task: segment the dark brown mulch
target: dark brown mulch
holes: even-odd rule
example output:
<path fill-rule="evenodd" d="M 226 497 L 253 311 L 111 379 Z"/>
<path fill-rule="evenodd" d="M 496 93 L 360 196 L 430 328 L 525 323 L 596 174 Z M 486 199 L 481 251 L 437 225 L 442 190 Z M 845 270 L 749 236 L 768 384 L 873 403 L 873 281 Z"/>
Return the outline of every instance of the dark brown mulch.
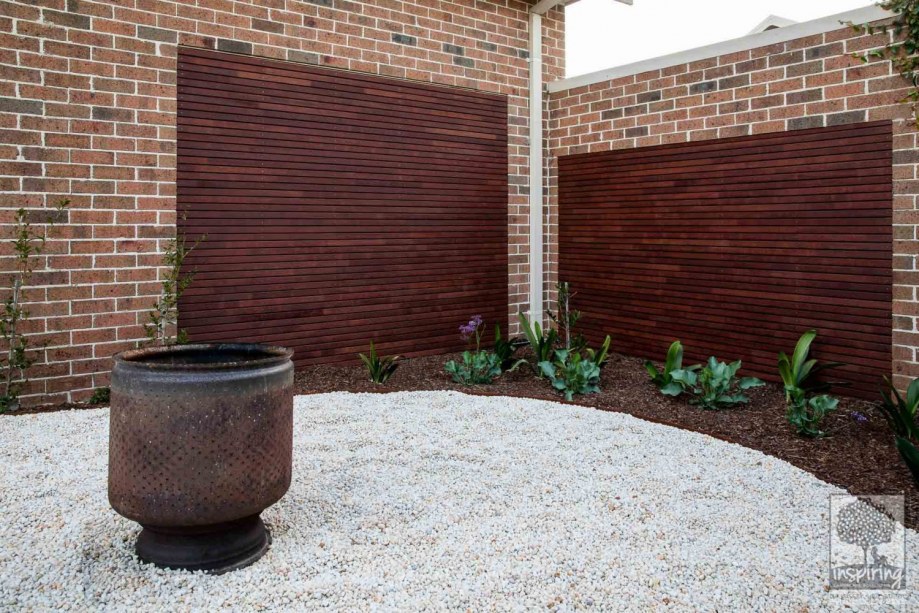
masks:
<path fill-rule="evenodd" d="M 84 403 L 62 403 L 55 405 L 44 405 L 29 407 L 25 407 L 9 413 L 2 413 L 6 416 L 13 416 L 39 414 L 62 411 L 75 410 L 81 410 L 103 408 L 108 407 L 107 403 L 96 404 Z"/>
<path fill-rule="evenodd" d="M 689 405 L 683 398 L 675 399 L 664 396 L 650 383 L 640 359 L 613 355 L 602 376 L 600 393 L 577 398 L 576 404 L 629 414 L 647 420 L 703 433 L 775 456 L 855 494 L 906 494 L 907 526 L 919 529 L 919 493 L 893 444 L 891 435 L 881 413 L 874 404 L 859 400 L 843 399 L 838 410 L 827 418 L 823 428 L 828 434 L 824 439 L 811 440 L 798 437 L 785 419 L 784 396 L 780 386 L 772 384 L 749 391 L 750 405 L 723 411 L 707 411 Z M 362 366 L 311 366 L 298 369 L 296 380 L 297 393 L 304 394 L 338 391 L 381 393 L 398 391 L 453 390 L 475 394 L 525 397 L 563 401 L 544 380 L 539 380 L 527 366 L 504 375 L 491 386 L 463 386 L 453 383 L 443 369 L 443 364 L 454 355 L 404 359 L 395 375 L 386 385 L 380 386 L 369 382 Z M 868 416 L 868 423 L 860 423 L 851 415 L 856 411 Z"/>
<path fill-rule="evenodd" d="M 751 404 L 737 408 L 715 412 L 692 407 L 684 400 L 663 396 L 649 381 L 640 359 L 613 354 L 602 375 L 600 393 L 577 398 L 576 404 L 608 411 L 623 412 L 646 420 L 703 433 L 775 456 L 855 494 L 906 494 L 907 526 L 919 529 L 919 493 L 893 444 L 891 435 L 881 414 L 873 403 L 843 398 L 838 410 L 827 418 L 823 428 L 829 433 L 826 438 L 814 440 L 798 437 L 786 421 L 784 397 L 780 386 L 772 385 L 750 390 Z M 464 386 L 453 383 L 443 369 L 443 364 L 453 356 L 434 356 L 402 360 L 399 370 L 385 386 L 370 383 L 362 366 L 315 366 L 298 368 L 296 379 L 296 393 L 306 394 L 338 391 L 384 393 L 399 391 L 454 390 L 472 394 L 525 397 L 565 402 L 544 380 L 538 379 L 528 367 L 504 375 L 490 386 Z M 97 408 L 105 405 L 64 404 L 22 410 L 7 415 L 22 415 L 64 410 Z M 852 414 L 857 411 L 869 417 L 867 423 L 857 423 Z"/>

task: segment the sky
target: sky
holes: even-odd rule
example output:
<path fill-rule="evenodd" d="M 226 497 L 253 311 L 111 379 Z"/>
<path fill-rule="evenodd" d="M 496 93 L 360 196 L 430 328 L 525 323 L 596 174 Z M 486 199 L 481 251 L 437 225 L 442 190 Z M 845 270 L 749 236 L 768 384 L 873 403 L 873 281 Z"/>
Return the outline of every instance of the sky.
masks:
<path fill-rule="evenodd" d="M 871 5 L 871 0 L 635 0 L 632 7 L 612 0 L 582 0 L 566 7 L 567 77 L 575 76 L 743 36 L 771 14 L 797 21 L 806 21 Z"/>

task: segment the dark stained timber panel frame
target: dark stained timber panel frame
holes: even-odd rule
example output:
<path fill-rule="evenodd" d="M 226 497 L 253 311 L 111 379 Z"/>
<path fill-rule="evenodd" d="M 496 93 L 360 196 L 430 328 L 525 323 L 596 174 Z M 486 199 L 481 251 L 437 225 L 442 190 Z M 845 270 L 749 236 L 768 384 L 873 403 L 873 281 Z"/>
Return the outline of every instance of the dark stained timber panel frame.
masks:
<path fill-rule="evenodd" d="M 407 355 L 437 354 L 462 348 L 457 327 L 473 314 L 482 314 L 489 324 L 506 323 L 508 307 L 508 106 L 504 96 L 197 49 L 180 48 L 178 63 L 178 203 L 180 231 L 190 239 L 206 237 L 185 263 L 196 277 L 181 301 L 179 322 L 194 342 L 242 341 L 278 344 L 293 348 L 298 364 L 350 361 L 374 339 L 380 352 Z"/>
<path fill-rule="evenodd" d="M 777 352 L 791 352 L 800 333 L 812 327 L 820 332 L 811 355 L 820 359 L 848 363 L 829 378 L 848 382 L 850 394 L 875 399 L 882 376 L 891 372 L 892 286 L 892 126 L 887 121 L 853 125 L 561 157 L 559 161 L 559 278 L 572 284 L 587 336 L 596 342 L 609 332 L 619 352 L 661 360 L 672 340 L 681 339 L 689 359 L 700 361 L 713 354 L 724 360 L 743 359 L 746 373 L 777 381 Z"/>

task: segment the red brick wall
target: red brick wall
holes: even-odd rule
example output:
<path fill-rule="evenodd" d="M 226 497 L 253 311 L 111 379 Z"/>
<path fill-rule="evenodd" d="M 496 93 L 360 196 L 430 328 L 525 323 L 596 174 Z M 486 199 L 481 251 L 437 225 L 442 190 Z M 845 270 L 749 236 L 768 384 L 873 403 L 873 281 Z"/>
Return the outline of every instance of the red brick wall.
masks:
<path fill-rule="evenodd" d="M 893 119 L 894 131 L 894 234 L 893 371 L 901 386 L 908 378 L 919 376 L 919 330 L 916 326 L 919 313 L 919 272 L 916 267 L 919 182 L 917 176 L 916 128 L 909 106 L 901 102 L 908 91 L 907 83 L 893 72 L 889 62 L 880 60 L 864 65 L 851 54 L 882 45 L 884 36 L 859 36 L 846 28 L 828 33 L 629 76 L 559 92 L 550 96 L 550 173 L 548 259 L 548 285 L 555 286 L 558 258 L 557 239 L 558 203 L 556 173 L 558 156 L 572 154 L 728 137 L 877 120 Z"/>
<path fill-rule="evenodd" d="M 7 225 L 16 207 L 45 208 L 65 196 L 72 200 L 66 223 L 60 225 L 28 293 L 32 344 L 42 347 L 25 400 L 51 402 L 85 399 L 94 387 L 107 385 L 112 353 L 134 346 L 143 336 L 142 325 L 159 292 L 158 276 L 164 244 L 175 232 L 175 165 L 176 57 L 178 45 L 210 48 L 501 93 L 509 97 L 509 198 L 510 314 L 526 308 L 528 263 L 527 174 L 527 2 L 512 0 L 405 1 L 291 0 L 33 0 L 0 2 L 0 210 Z M 548 82 L 563 77 L 563 12 L 556 9 L 544 21 L 544 78 Z M 8 240 L 0 248 L 0 268 L 12 265 Z"/>

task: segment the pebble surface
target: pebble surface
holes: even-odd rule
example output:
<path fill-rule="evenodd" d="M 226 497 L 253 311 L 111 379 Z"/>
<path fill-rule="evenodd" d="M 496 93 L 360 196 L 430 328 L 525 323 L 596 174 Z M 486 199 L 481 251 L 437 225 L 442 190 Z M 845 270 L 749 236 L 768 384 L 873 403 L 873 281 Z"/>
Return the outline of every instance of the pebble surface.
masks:
<path fill-rule="evenodd" d="M 536 400 L 471 396 L 449 391 L 370 395 L 341 393 L 296 397 L 294 481 L 285 499 L 262 514 L 275 539 L 267 555 L 249 568 L 221 576 L 162 570 L 137 562 L 132 549 L 139 527 L 109 509 L 106 492 L 108 410 L 100 409 L 0 418 L 0 495 L 4 520 L 0 524 L 0 610 L 198 611 L 203 610 L 475 610 L 631 611 L 652 609 L 802 611 L 861 609 L 919 610 L 919 537 L 907 529 L 907 590 L 867 594 L 827 591 L 828 496 L 842 491 L 786 463 L 753 450 L 624 415 Z"/>

